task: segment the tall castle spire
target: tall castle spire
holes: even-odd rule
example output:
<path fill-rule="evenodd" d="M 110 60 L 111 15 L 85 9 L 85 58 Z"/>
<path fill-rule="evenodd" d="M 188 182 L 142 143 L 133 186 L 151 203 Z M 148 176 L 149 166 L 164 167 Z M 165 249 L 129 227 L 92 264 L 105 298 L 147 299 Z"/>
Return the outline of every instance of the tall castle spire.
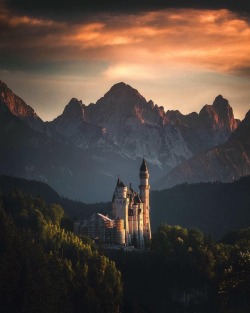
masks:
<path fill-rule="evenodd" d="M 143 203 L 143 221 L 144 229 L 143 231 L 145 236 L 149 239 L 151 239 L 151 235 L 150 218 L 149 214 L 150 210 L 149 199 L 149 192 L 150 188 L 149 181 L 149 173 L 144 156 L 143 159 L 140 169 L 140 175 L 139 173 L 140 181 L 140 187 L 139 185 L 140 193 L 140 197 Z"/>

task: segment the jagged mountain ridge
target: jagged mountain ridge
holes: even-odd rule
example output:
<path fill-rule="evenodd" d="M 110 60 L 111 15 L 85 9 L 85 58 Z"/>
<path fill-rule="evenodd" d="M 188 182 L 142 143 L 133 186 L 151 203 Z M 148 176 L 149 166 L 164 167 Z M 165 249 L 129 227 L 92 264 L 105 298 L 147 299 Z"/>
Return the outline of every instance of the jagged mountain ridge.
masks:
<path fill-rule="evenodd" d="M 82 102 L 82 101 L 75 98 L 72 98 L 65 108 L 62 114 L 60 115 L 51 122 L 46 122 L 46 132 L 51 138 L 56 138 L 62 142 L 68 142 L 84 150 L 99 148 L 105 151 L 112 151 L 116 153 L 122 153 L 109 134 L 104 127 L 88 122 L 85 117 L 85 112 L 86 106 Z"/>
<path fill-rule="evenodd" d="M 132 158 L 140 157 L 144 154 L 148 161 L 161 167 L 169 170 L 176 166 L 184 160 L 190 158 L 196 153 L 224 142 L 237 127 L 238 123 L 234 118 L 232 109 L 228 103 L 228 101 L 221 96 L 217 96 L 212 106 L 206 105 L 199 114 L 193 113 L 187 115 L 183 115 L 178 111 L 169 111 L 165 112 L 163 107 L 154 104 L 152 100 L 148 101 L 135 89 L 124 83 L 118 83 L 111 88 L 104 96 L 95 103 L 87 106 L 78 101 L 78 107 L 79 115 L 73 115 L 64 113 L 53 121 L 48 124 L 49 129 L 62 135 L 67 138 L 71 138 L 78 147 L 87 148 L 97 142 L 101 143 L 105 146 L 111 146 L 119 151 Z M 72 99 L 68 106 L 77 101 Z M 95 133 L 95 138 L 88 133 Z M 63 120 L 63 123 L 58 122 Z"/>
<path fill-rule="evenodd" d="M 31 127 L 39 131 L 43 131 L 44 129 L 44 123 L 41 118 L 37 115 L 33 109 L 33 108 L 28 105 L 19 97 L 12 92 L 5 83 L 0 80 L 0 102 L 8 108 L 12 114 L 16 116 L 20 119 L 24 121 Z"/>
<path fill-rule="evenodd" d="M 21 99 L 12 93 L 4 83 L 0 84 L 2 92 L 1 101 L 5 103 L 13 114 L 29 124 L 33 128 L 42 132 L 59 141 L 73 144 L 82 149 L 90 149 L 96 146 L 111 150 L 117 153 L 121 153 L 134 159 L 145 155 L 150 162 L 168 170 L 172 169 L 184 160 L 189 158 L 199 152 L 224 142 L 237 127 L 237 122 L 234 118 L 232 110 L 227 100 L 220 96 L 216 98 L 213 104 L 204 106 L 199 114 L 193 113 L 184 116 L 178 111 L 164 111 L 164 108 L 154 104 L 152 100 L 148 101 L 135 89 L 124 83 L 115 84 L 96 104 L 85 105 L 74 97 L 65 108 L 62 114 L 50 122 L 44 123 L 37 115 L 32 108 Z"/>
<path fill-rule="evenodd" d="M 54 188 L 58 193 L 71 199 L 79 199 L 88 203 L 91 202 L 110 201 L 116 181 L 118 172 L 123 177 L 126 182 L 131 181 L 135 187 L 138 180 L 137 176 L 138 174 L 137 170 L 141 160 L 133 160 L 123 157 L 110 151 L 105 151 L 98 147 L 83 150 L 70 143 L 61 142 L 52 138 L 45 133 L 34 130 L 25 122 L 12 113 L 6 105 L 0 100 L 0 174 L 19 177 L 45 182 Z"/>
<path fill-rule="evenodd" d="M 236 130 L 232 134 L 226 142 L 209 150 L 199 154 L 183 162 L 160 179 L 156 185 L 159 189 L 172 187 L 178 184 L 185 183 L 211 182 L 215 181 L 230 182 L 250 174 L 250 109 Z"/>
<path fill-rule="evenodd" d="M 126 159 L 122 159 L 107 152 L 101 152 L 97 150 L 91 151 L 79 149 L 73 145 L 60 143 L 44 134 L 34 130 L 25 123 L 12 114 L 7 107 L 2 105 L 0 100 L 0 147 L 1 151 L 0 156 L 0 174 L 25 178 L 45 182 L 51 186 L 60 194 L 66 196 L 71 199 L 80 199 L 86 202 L 98 202 L 102 200 L 110 201 L 116 178 L 117 177 L 113 177 L 110 168 L 113 168 L 115 173 L 118 173 L 118 169 L 121 163 L 125 166 L 120 173 L 125 176 L 126 171 L 129 172 L 129 168 L 133 169 L 135 165 Z M 96 157 L 102 154 L 102 158 Z"/>
<path fill-rule="evenodd" d="M 1 149 L 5 151 L 2 159 L 1 174 L 5 174 L 46 181 L 60 193 L 72 198 L 78 198 L 88 202 L 109 201 L 118 172 L 127 185 L 130 181 L 136 186 L 138 182 L 138 165 L 143 154 L 150 164 L 151 184 L 154 188 L 153 180 L 159 179 L 163 172 L 168 172 L 187 159 L 208 148 L 226 140 L 237 126 L 239 122 L 234 119 L 232 109 L 228 103 L 222 96 L 218 96 L 212 105 L 207 105 L 198 113 L 183 115 L 178 111 L 167 111 L 150 101 L 146 100 L 139 92 L 130 86 L 123 83 L 116 84 L 100 99 L 95 104 L 85 105 L 74 97 L 65 108 L 62 114 L 51 122 L 43 122 L 36 114 L 33 109 L 11 91 L 4 83 L 0 83 L 0 103 L 3 110 L 8 111 L 5 124 L 1 122 L 0 127 L 7 131 L 1 134 L 6 137 L 12 136 L 12 148 L 10 149 L 8 142 L 2 138 Z M 22 124 L 25 136 L 19 130 L 18 119 Z M 18 125 L 10 131 L 10 125 Z"/>
<path fill-rule="evenodd" d="M 228 101 L 221 96 L 217 97 L 212 106 L 205 106 L 211 110 L 201 110 L 200 114 L 192 113 L 186 116 L 177 111 L 169 111 L 165 112 L 163 107 L 154 104 L 152 100 L 148 101 L 130 86 L 123 83 L 118 83 L 111 88 L 96 104 L 91 104 L 85 108 L 85 119 L 90 122 L 106 128 L 111 135 L 118 146 L 129 155 L 133 157 L 138 157 L 144 154 L 152 163 L 156 163 L 165 168 L 173 168 L 185 159 L 189 158 L 198 152 L 224 142 L 237 127 L 237 123 L 233 116 L 232 108 L 229 106 Z"/>

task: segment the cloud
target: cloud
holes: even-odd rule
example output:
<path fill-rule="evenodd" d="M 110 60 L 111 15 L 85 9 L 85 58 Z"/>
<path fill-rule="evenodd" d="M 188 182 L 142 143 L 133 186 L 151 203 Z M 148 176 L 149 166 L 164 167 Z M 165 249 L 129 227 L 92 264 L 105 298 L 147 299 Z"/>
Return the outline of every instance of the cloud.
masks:
<path fill-rule="evenodd" d="M 190 1 L 182 0 L 142 0 L 105 0 L 107 1 L 99 0 L 56 0 L 52 1 L 48 0 L 35 0 L 37 1 L 29 0 L 4 0 L 5 4 L 10 8 L 20 13 L 43 16 L 48 14 L 54 18 L 75 19 L 87 14 L 90 13 L 109 12 L 136 13 L 144 11 L 162 10 L 171 8 L 178 9 L 182 8 L 189 9 L 227 9 L 235 12 L 246 13 L 250 14 L 249 6 L 246 0 L 205 0 L 201 1 L 197 0 L 188 0 Z"/>
<path fill-rule="evenodd" d="M 87 61 L 100 60 L 109 64 L 123 65 L 132 63 L 160 64 L 161 66 L 176 65 L 199 67 L 226 72 L 232 72 L 236 69 L 242 69 L 250 63 L 250 29 L 248 21 L 238 15 L 226 10 L 173 10 L 169 10 L 149 12 L 137 15 L 101 15 L 98 20 L 88 21 L 72 24 L 45 19 L 41 19 L 20 15 L 13 15 L 8 11 L 3 11 L 0 15 L 0 23 L 5 26 L 2 31 L 3 38 L 0 44 L 1 49 L 0 56 L 5 57 L 10 60 L 35 61 L 51 62 L 68 61 Z"/>
<path fill-rule="evenodd" d="M 115 82 L 123 80 L 141 88 L 145 85 L 145 93 L 148 89 L 155 100 L 160 93 L 162 98 L 166 89 L 164 85 L 172 86 L 172 90 L 178 93 L 181 85 L 182 90 L 192 90 L 195 95 L 202 76 L 204 77 L 202 95 L 207 88 L 206 81 L 219 93 L 226 89 L 226 84 L 221 91 L 216 87 L 225 76 L 249 78 L 250 50 L 250 24 L 248 18 L 242 14 L 225 9 L 214 10 L 208 9 L 188 9 L 178 8 L 158 9 L 153 5 L 154 10 L 141 10 L 96 12 L 92 14 L 88 11 L 81 15 L 81 10 L 74 15 L 77 10 L 68 10 L 68 15 L 63 15 L 60 19 L 56 13 L 50 14 L 46 13 L 50 6 L 57 6 L 57 2 L 41 2 L 36 15 L 32 13 L 32 3 L 30 9 L 25 9 L 25 5 L 32 2 L 22 1 L 8 1 L 8 5 L 0 6 L 0 70 L 15 73 L 19 72 L 19 78 L 24 73 L 31 73 L 35 75 L 46 75 L 43 86 L 49 81 L 57 80 L 61 84 L 60 76 L 65 80 L 73 81 L 75 76 L 78 80 L 97 82 L 93 90 L 102 84 L 106 87 Z M 213 81 L 216 73 L 220 79 L 214 84 L 208 80 L 209 73 L 213 73 Z M 191 79 L 197 86 L 191 88 Z M 63 1 L 61 10 L 67 7 Z M 162 89 L 159 93 L 157 88 L 160 84 Z M 230 81 L 230 88 L 233 89 L 233 81 Z M 96 98 L 92 95 L 91 102 Z"/>

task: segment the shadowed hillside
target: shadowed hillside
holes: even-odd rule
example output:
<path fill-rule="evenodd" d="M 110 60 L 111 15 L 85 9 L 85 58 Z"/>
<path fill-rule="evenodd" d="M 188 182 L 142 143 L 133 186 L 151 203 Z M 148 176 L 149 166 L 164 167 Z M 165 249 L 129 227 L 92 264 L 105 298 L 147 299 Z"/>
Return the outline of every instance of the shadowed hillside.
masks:
<path fill-rule="evenodd" d="M 158 191 L 152 191 L 151 196 L 151 220 L 153 231 L 162 223 L 177 224 L 189 228 L 198 227 L 205 233 L 210 234 L 216 238 L 220 237 L 230 230 L 238 229 L 244 227 L 248 227 L 250 223 L 250 175 L 232 183 L 214 183 L 184 184 L 166 190 Z"/>

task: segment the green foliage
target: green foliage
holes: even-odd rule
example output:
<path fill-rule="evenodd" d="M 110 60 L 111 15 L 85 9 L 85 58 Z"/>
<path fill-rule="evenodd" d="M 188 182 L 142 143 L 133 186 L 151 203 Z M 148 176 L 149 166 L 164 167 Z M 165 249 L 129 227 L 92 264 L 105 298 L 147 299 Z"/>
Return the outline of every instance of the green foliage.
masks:
<path fill-rule="evenodd" d="M 192 313 L 248 313 L 250 305 L 249 293 L 250 289 L 250 259 L 249 238 L 250 228 L 231 233 L 224 237 L 222 241 L 216 242 L 197 229 L 189 229 L 179 226 L 163 225 L 152 235 L 151 250 L 130 252 L 122 251 L 117 252 L 114 259 L 122 274 L 124 285 L 125 301 L 123 309 L 124 313 L 136 312 L 145 313 L 157 312 L 162 313 L 168 312 L 175 313 L 183 312 Z"/>
<path fill-rule="evenodd" d="M 0 193 L 9 193 L 13 192 L 17 193 L 24 194 L 33 198 L 43 199 L 49 208 L 49 205 L 56 203 L 63 207 L 66 215 L 62 219 L 62 225 L 65 221 L 66 223 L 65 227 L 69 230 L 73 230 L 72 225 L 67 221 L 63 220 L 68 216 L 72 219 L 76 217 L 79 218 L 86 218 L 95 212 L 106 213 L 111 211 L 111 203 L 101 203 L 89 204 L 83 203 L 79 201 L 75 201 L 62 197 L 48 185 L 44 183 L 38 181 L 34 181 L 10 176 L 0 175 Z"/>
<path fill-rule="evenodd" d="M 230 232 L 222 238 L 221 242 L 226 243 L 224 244 L 236 245 L 243 248 L 244 249 L 250 250 L 250 228 L 246 228 L 235 231 L 232 231 Z"/>
<path fill-rule="evenodd" d="M 34 199 L 15 191 L 13 194 L 1 194 L 0 220 L 0 312 L 19 312 L 59 312 L 63 313 L 84 312 L 94 313 L 105 312 L 119 312 L 122 296 L 121 274 L 116 269 L 114 263 L 104 256 L 99 255 L 89 243 L 85 243 L 71 232 L 59 227 L 63 220 L 64 212 L 61 206 L 57 205 L 47 206 L 45 202 L 39 198 Z"/>

